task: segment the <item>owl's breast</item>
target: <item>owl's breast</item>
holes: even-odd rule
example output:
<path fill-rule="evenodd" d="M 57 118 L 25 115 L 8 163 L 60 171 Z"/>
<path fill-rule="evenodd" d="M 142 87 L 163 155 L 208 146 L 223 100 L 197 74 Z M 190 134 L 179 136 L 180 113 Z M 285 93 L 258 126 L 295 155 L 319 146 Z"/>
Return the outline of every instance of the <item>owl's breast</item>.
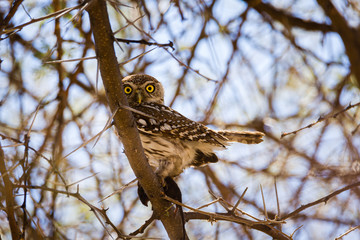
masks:
<path fill-rule="evenodd" d="M 150 165 L 155 168 L 159 168 L 159 166 L 164 164 L 164 162 L 169 161 L 176 166 L 173 173 L 169 173 L 169 175 L 174 176 L 178 175 L 186 168 L 190 166 L 196 154 L 196 150 L 190 147 L 185 143 L 179 139 L 172 139 L 164 137 L 157 135 L 153 135 L 140 131 L 140 136 L 144 151 L 148 159 Z"/>

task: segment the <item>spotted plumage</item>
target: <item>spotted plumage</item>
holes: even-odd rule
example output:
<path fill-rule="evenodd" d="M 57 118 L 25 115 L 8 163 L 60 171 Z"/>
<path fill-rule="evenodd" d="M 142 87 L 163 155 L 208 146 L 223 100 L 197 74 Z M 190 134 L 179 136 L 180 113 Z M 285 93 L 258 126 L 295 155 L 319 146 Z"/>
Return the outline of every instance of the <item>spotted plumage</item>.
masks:
<path fill-rule="evenodd" d="M 163 87 L 159 81 L 149 75 L 141 74 L 126 76 L 122 81 L 124 85 L 124 91 L 127 96 L 130 107 L 136 110 L 133 114 L 135 118 L 144 150 L 150 164 L 161 178 L 174 177 L 180 174 L 186 167 L 199 166 L 212 162 L 218 161 L 214 151 L 225 149 L 230 142 L 239 142 L 249 144 L 260 143 L 264 134 L 260 132 L 255 132 L 241 131 L 237 132 L 231 131 L 215 131 L 198 122 L 188 119 L 176 111 L 164 105 L 164 92 Z"/>

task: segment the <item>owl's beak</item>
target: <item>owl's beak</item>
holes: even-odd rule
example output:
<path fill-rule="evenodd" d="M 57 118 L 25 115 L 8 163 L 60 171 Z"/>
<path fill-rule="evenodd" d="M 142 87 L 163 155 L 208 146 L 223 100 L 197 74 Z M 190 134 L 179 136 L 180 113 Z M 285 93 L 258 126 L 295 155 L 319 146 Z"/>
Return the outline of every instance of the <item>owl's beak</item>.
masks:
<path fill-rule="evenodd" d="M 141 103 L 143 99 L 142 95 L 140 91 L 137 91 L 136 94 L 136 98 L 138 99 L 136 99 L 138 103 L 138 104 L 142 104 Z"/>

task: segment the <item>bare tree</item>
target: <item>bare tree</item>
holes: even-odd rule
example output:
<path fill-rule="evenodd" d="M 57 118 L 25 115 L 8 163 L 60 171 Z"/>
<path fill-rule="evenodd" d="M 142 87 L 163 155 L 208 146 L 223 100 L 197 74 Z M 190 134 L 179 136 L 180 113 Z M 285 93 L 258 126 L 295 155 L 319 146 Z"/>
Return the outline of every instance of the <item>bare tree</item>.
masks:
<path fill-rule="evenodd" d="M 359 239 L 360 169 L 360 93 L 360 6 L 358 1 L 289 1 L 285 3 L 274 1 L 110 1 L 95 0 L 78 2 L 57 0 L 40 2 L 16 0 L 0 2 L 1 25 L 0 122 L 1 147 L 0 152 L 0 209 L 0 235 L 2 239 L 72 239 L 79 238 L 94 239 L 129 238 L 133 237 L 183 239 L 181 217 L 175 206 L 183 206 L 187 239 Z M 122 91 L 121 78 L 132 73 L 146 73 L 159 79 L 165 87 L 166 103 L 186 116 L 215 128 L 250 129 L 266 132 L 265 142 L 256 146 L 235 144 L 219 155 L 220 162 L 196 169 L 189 169 L 176 179 L 183 193 L 183 203 L 164 195 L 156 177 L 146 161 L 133 120 Z M 141 206 L 137 196 L 136 177 L 151 196 L 151 208 Z"/>

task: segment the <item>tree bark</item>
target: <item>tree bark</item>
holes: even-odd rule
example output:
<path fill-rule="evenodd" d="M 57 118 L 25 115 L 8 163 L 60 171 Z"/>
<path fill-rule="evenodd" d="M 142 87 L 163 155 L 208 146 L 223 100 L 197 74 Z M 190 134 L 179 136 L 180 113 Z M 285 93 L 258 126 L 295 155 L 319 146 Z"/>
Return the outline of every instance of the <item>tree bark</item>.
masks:
<path fill-rule="evenodd" d="M 109 105 L 112 112 L 118 111 L 114 118 L 114 123 L 117 131 L 121 139 L 130 164 L 138 180 L 144 189 L 152 204 L 153 210 L 159 218 L 164 226 L 170 239 L 182 239 L 184 235 L 182 223 L 180 215 L 175 213 L 174 209 L 169 202 L 162 198 L 164 193 L 155 173 L 149 165 L 143 151 L 138 132 L 131 112 L 120 107 L 128 105 L 126 97 L 123 92 L 122 79 L 114 49 L 114 39 L 110 24 L 105 0 L 94 0 L 89 2 L 90 6 L 86 9 L 89 14 L 90 22 L 95 42 L 95 49 L 100 68 L 101 75 Z"/>
<path fill-rule="evenodd" d="M 351 71 L 356 79 L 357 87 L 360 88 L 360 67 L 359 69 L 360 61 L 360 54 L 358 50 L 360 47 L 360 28 L 354 28 L 348 25 L 348 23 L 344 16 L 343 17 L 330 0 L 317 0 L 318 3 L 322 8 L 326 16 L 330 18 L 332 27 L 338 33 L 342 40 L 344 44 L 345 49 L 351 65 L 350 67 Z"/>
<path fill-rule="evenodd" d="M 13 184 L 10 179 L 9 177 L 9 173 L 6 168 L 5 161 L 5 157 L 0 143 L 0 171 L 4 184 L 4 188 L 0 190 L 1 193 L 5 195 L 6 206 L 6 210 L 7 218 L 9 222 L 12 239 L 20 239 L 21 233 L 21 232 L 16 219 L 14 208 L 16 204 L 14 197 L 14 193 L 12 185 Z"/>

